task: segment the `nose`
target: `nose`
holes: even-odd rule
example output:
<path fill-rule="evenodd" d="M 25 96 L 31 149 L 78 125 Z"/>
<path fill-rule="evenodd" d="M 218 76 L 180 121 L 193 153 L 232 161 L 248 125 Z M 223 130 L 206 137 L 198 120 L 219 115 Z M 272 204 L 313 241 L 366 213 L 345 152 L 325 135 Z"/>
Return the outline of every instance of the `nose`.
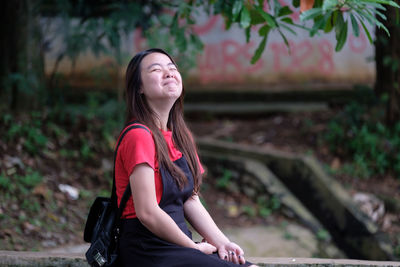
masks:
<path fill-rule="evenodd" d="M 166 70 L 166 74 L 165 77 L 168 78 L 174 78 L 174 77 L 173 73 L 169 70 Z"/>

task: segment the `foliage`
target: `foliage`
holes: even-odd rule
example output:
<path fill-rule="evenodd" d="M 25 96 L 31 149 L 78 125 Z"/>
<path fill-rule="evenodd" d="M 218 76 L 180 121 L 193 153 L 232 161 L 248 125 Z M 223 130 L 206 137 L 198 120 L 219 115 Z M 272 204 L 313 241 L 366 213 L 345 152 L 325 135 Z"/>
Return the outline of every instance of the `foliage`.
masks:
<path fill-rule="evenodd" d="M 329 238 L 331 238 L 329 233 L 328 231 L 324 229 L 320 229 L 316 234 L 317 238 L 318 239 L 322 241 L 327 241 L 331 239 Z"/>
<path fill-rule="evenodd" d="M 247 216 L 251 217 L 255 217 L 257 213 L 255 207 L 254 207 L 250 205 L 244 205 L 241 207 L 243 211 Z"/>
<path fill-rule="evenodd" d="M 311 30 L 303 25 L 295 24 L 290 16 L 294 10 L 288 6 L 282 6 L 279 1 L 263 0 L 255 1 L 241 0 L 229 1 L 221 0 L 199 1 L 169 1 L 165 2 L 153 1 L 122 1 L 104 2 L 98 5 L 92 5 L 85 1 L 58 0 L 52 5 L 44 1 L 43 15 L 48 16 L 51 8 L 52 14 L 58 15 L 62 20 L 56 33 L 61 36 L 65 45 L 64 49 L 58 52 L 58 61 L 67 55 L 74 63 L 78 56 L 89 49 L 96 55 L 103 53 L 114 55 L 120 66 L 127 57 L 122 54 L 121 46 L 122 40 L 135 28 L 141 28 L 150 46 L 158 46 L 161 42 L 164 48 L 179 58 L 186 58 L 181 61 L 183 71 L 195 63 L 195 56 L 202 48 L 202 42 L 193 31 L 193 27 L 196 23 L 197 12 L 202 8 L 209 14 L 223 15 L 225 19 L 225 25 L 228 30 L 235 23 L 244 29 L 247 42 L 249 42 L 252 27 L 257 27 L 259 35 L 262 39 L 251 61 L 254 64 L 261 56 L 265 48 L 269 33 L 273 30 L 277 30 L 289 48 L 289 45 L 284 31 L 296 34 L 295 28 L 306 29 L 312 37 L 320 30 L 327 33 L 335 29 L 337 42 L 336 51 L 340 51 L 346 41 L 348 24 L 352 25 L 354 35 L 359 36 L 358 22 L 362 25 L 370 41 L 372 42 L 370 34 L 366 27 L 365 22 L 376 25 L 388 31 L 381 21 L 387 18 L 380 12 L 385 9 L 385 5 L 398 6 L 395 1 L 389 0 L 316 0 L 314 8 L 301 14 L 302 21 L 314 21 Z M 300 0 L 293 0 L 292 4 L 296 9 L 299 5 Z M 53 22 L 53 15 L 47 23 Z M 46 40 L 56 40 L 49 36 Z M 57 70 L 57 62 L 53 72 Z"/>
<path fill-rule="evenodd" d="M 41 129 L 42 123 L 41 114 L 34 111 L 31 115 L 31 121 L 24 123 L 12 123 L 13 119 L 12 115 L 6 113 L 3 117 L 4 122 L 7 127 L 6 138 L 7 141 L 14 141 L 19 138 L 24 148 L 30 153 L 34 155 L 40 153 L 42 149 L 46 147 L 47 141 L 47 137 L 43 133 Z"/>
<path fill-rule="evenodd" d="M 103 161 L 106 159 L 112 162 L 114 143 L 115 138 L 122 125 L 121 117 L 120 105 L 117 101 L 108 99 L 107 95 L 96 94 L 87 96 L 87 102 L 80 105 L 66 106 L 57 106 L 52 110 L 45 108 L 32 112 L 31 115 L 2 112 L 0 118 L 0 134 L 4 137 L 0 142 L 0 223 L 4 226 L 0 230 L 1 239 L 0 244 L 0 249 L 20 250 L 25 249 L 37 249 L 50 246 L 61 245 L 67 242 L 79 242 L 81 235 L 77 240 L 77 233 L 81 233 L 86 214 L 81 212 L 87 210 L 99 190 L 101 195 L 109 196 L 111 187 L 109 183 L 112 169 L 103 168 Z M 66 194 L 61 193 L 57 186 L 62 183 L 72 185 L 80 190 L 79 201 L 69 199 Z M 42 139 L 46 139 L 45 143 L 37 142 Z M 107 137 L 113 138 L 110 143 Z M 25 145 L 29 141 L 31 146 Z"/>
<path fill-rule="evenodd" d="M 341 156 L 349 158 L 353 161 L 353 164 L 343 166 L 345 170 L 358 177 L 367 178 L 373 175 L 382 175 L 390 173 L 397 175 L 400 179 L 400 153 L 398 149 L 400 146 L 400 123 L 399 121 L 393 129 L 389 128 L 381 123 L 384 116 L 383 111 L 379 104 L 371 105 L 364 105 L 357 103 L 352 103 L 345 107 L 329 124 L 326 132 L 324 138 L 329 145 L 331 150 Z"/>
<path fill-rule="evenodd" d="M 202 44 L 191 28 L 195 21 L 191 17 L 193 7 L 181 1 L 166 2 L 154 1 L 116 1 L 104 2 L 94 5 L 86 1 L 57 0 L 55 4 L 45 6 L 41 14 L 47 18 L 47 24 L 54 24 L 54 14 L 61 19 L 60 23 L 56 23 L 58 26 L 54 36 L 48 36 L 47 40 L 54 41 L 60 38 L 65 45 L 62 50 L 54 51 L 57 55 L 57 60 L 53 69 L 53 76 L 57 71 L 59 62 L 66 57 L 70 59 L 74 65 L 78 56 L 88 51 L 93 52 L 96 57 L 100 54 L 111 55 L 119 67 L 127 63 L 131 56 L 122 52 L 122 44 L 135 28 L 139 28 L 147 39 L 148 46 L 159 47 L 162 42 L 162 47 L 178 58 L 185 58 L 181 62 L 182 71 L 194 66 L 197 54 L 202 48 Z M 171 12 L 165 12 L 166 9 L 175 10 Z M 52 15 L 49 17 L 50 9 Z"/>
<path fill-rule="evenodd" d="M 38 172 L 34 171 L 30 168 L 28 168 L 25 175 L 14 174 L 10 176 L 3 172 L 0 175 L 0 189 L 4 191 L 6 195 L 14 195 L 19 194 L 24 195 L 28 195 L 33 187 L 39 184 L 43 180 L 43 176 Z"/>
<path fill-rule="evenodd" d="M 294 34 L 296 34 L 295 28 L 301 28 L 309 31 L 310 36 L 314 36 L 319 30 L 327 33 L 335 29 L 337 42 L 336 51 L 340 51 L 343 47 L 347 39 L 348 25 L 351 22 L 354 35 L 358 37 L 359 33 L 358 23 L 360 22 L 371 43 L 373 42 L 371 36 L 365 25 L 366 20 L 370 24 L 384 29 L 389 34 L 386 27 L 382 23 L 386 18 L 381 11 L 386 9 L 384 5 L 388 5 L 396 7 L 400 7 L 395 1 L 389 0 L 316 0 L 313 8 L 300 14 L 302 22 L 312 21 L 313 25 L 311 29 L 294 23 L 290 16 L 294 11 L 288 6 L 282 6 L 278 0 L 270 0 L 266 1 L 262 0 L 255 1 L 241 0 L 230 1 L 220 0 L 213 0 L 204 5 L 210 13 L 212 9 L 215 15 L 220 14 L 224 15 L 226 28 L 229 29 L 233 24 L 237 24 L 244 29 L 247 43 L 250 41 L 251 29 L 257 27 L 258 31 L 258 35 L 262 38 L 256 51 L 250 62 L 254 63 L 260 58 L 266 46 L 269 34 L 272 30 L 276 30 L 290 49 L 288 41 L 284 31 Z M 293 7 L 299 7 L 300 0 L 292 0 Z M 191 1 L 191 6 L 199 5 L 197 1 Z M 187 14 L 184 18 L 190 18 Z"/>
<path fill-rule="evenodd" d="M 141 29 L 148 42 L 148 46 L 162 46 L 176 57 L 182 71 L 186 72 L 195 64 L 197 56 L 203 46 L 201 41 L 193 30 L 198 13 L 203 9 L 207 14 L 222 15 L 225 19 L 225 25 L 228 30 L 234 23 L 244 29 L 247 42 L 251 41 L 251 29 L 257 28 L 260 42 L 250 62 L 255 63 L 261 56 L 266 46 L 270 31 L 277 31 L 290 49 L 286 33 L 296 34 L 297 29 L 306 29 L 312 37 L 319 32 L 329 32 L 335 29 L 337 42 L 336 48 L 337 52 L 342 48 L 347 38 L 347 28 L 350 23 L 355 36 L 359 35 L 358 22 L 362 25 L 371 42 L 370 35 L 364 23 L 376 24 L 381 28 L 386 29 L 382 22 L 387 19 L 382 13 L 386 5 L 398 7 L 395 1 L 387 0 L 316 0 L 314 8 L 302 13 L 301 17 L 304 22 L 309 21 L 314 25 L 310 28 L 294 23 L 291 17 L 293 10 L 299 6 L 299 0 L 293 0 L 291 6 L 282 6 L 278 0 L 258 1 L 240 0 L 228 1 L 224 0 L 190 1 L 101 1 L 95 5 L 87 1 L 59 0 L 55 1 L 41 0 L 35 8 L 37 13 L 32 15 L 41 17 L 43 53 L 52 53 L 57 59 L 52 69 L 52 73 L 48 83 L 48 93 L 39 97 L 36 93 L 34 99 L 39 99 L 44 103 L 48 102 L 56 90 L 55 86 L 59 62 L 67 57 L 72 63 L 72 71 L 78 56 L 91 50 L 95 56 L 106 54 L 115 60 L 117 73 L 121 73 L 120 68 L 131 57 L 123 53 L 122 45 L 133 29 Z M 18 73 L 14 73 L 6 82 L 19 85 L 22 91 L 31 92 L 32 84 L 43 82 L 33 77 L 27 78 Z M 62 48 L 53 44 L 57 42 L 62 42 Z M 386 61 L 395 68 L 397 63 Z M 122 85 L 115 86 L 120 90 Z M 100 75 L 104 78 L 108 75 Z"/>
<path fill-rule="evenodd" d="M 199 6 L 199 4 L 190 5 L 184 1 L 163 2 L 165 10 L 170 10 L 173 12 L 163 12 L 157 16 L 152 16 L 150 21 L 152 26 L 145 30 L 144 33 L 149 47 L 159 47 L 161 43 L 163 48 L 164 49 L 175 56 L 181 72 L 186 75 L 187 71 L 196 65 L 197 56 L 203 48 L 203 44 L 200 39 L 193 30 L 193 27 L 196 22 L 192 14 L 197 12 L 196 10 Z"/>
<path fill-rule="evenodd" d="M 394 254 L 396 257 L 400 257 L 400 245 L 397 245 L 394 249 Z"/>
<path fill-rule="evenodd" d="M 57 51 L 59 60 L 65 56 L 69 58 L 74 62 L 79 55 L 90 50 L 97 56 L 101 53 L 111 54 L 115 56 L 116 60 L 121 63 L 122 59 L 121 48 L 121 39 L 136 27 L 140 26 L 146 28 L 148 27 L 148 20 L 145 19 L 147 15 L 143 10 L 144 3 L 132 1 L 121 1 L 105 2 L 94 5 L 86 1 L 79 1 L 75 2 L 67 0 L 58 0 L 51 5 L 47 5 L 45 0 L 43 8 L 42 15 L 49 20 L 45 22 L 49 25 L 54 23 L 54 16 L 61 18 L 61 23 L 57 23 L 56 36 L 53 37 L 47 36 L 48 40 L 55 40 L 55 37 L 60 36 L 65 45 L 63 50 Z M 153 2 L 146 5 L 148 12 L 155 14 L 159 12 L 160 6 Z"/>
<path fill-rule="evenodd" d="M 281 207 L 281 203 L 278 197 L 274 196 L 273 196 L 269 198 L 264 195 L 258 197 L 257 200 L 258 211 L 259 215 L 265 218 L 272 214 L 272 212 L 276 211 Z"/>
<path fill-rule="evenodd" d="M 388 5 L 396 7 L 400 7 L 395 1 L 367 0 L 366 1 L 352 0 L 341 1 L 337 0 L 328 0 L 324 1 L 317 1 L 313 9 L 307 11 L 301 14 L 301 18 L 303 21 L 313 19 L 314 21 L 314 25 L 309 34 L 313 36 L 318 30 L 322 30 L 327 33 L 335 29 L 337 44 L 335 50 L 340 51 L 343 47 L 347 39 L 349 23 L 351 24 L 352 30 L 355 37 L 358 37 L 360 33 L 359 25 L 360 23 L 371 44 L 373 42 L 371 35 L 365 24 L 367 21 L 373 28 L 376 24 L 380 28 L 384 29 L 388 35 L 390 35 L 388 30 L 384 24 L 380 20 L 386 20 L 386 16 L 381 12 L 387 9 L 384 5 Z"/>
<path fill-rule="evenodd" d="M 222 176 L 218 178 L 217 177 L 216 183 L 217 188 L 226 189 L 231 181 L 232 177 L 232 173 L 229 169 L 225 169 L 224 167 L 223 171 Z"/>

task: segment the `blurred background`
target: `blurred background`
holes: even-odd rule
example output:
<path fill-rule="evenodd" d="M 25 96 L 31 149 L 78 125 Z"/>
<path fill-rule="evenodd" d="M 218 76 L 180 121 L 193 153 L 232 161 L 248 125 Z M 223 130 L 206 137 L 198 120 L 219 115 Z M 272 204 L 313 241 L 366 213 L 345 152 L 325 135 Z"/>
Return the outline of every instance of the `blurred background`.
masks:
<path fill-rule="evenodd" d="M 200 154 L 207 172 L 202 189 L 202 201 L 222 229 L 234 240 L 243 245 L 249 256 L 266 257 L 324 257 L 392 260 L 400 258 L 400 29 L 398 9 L 383 10 L 385 26 L 390 34 L 373 26 L 354 23 L 352 32 L 347 33 L 348 24 L 339 25 L 339 19 L 324 20 L 327 26 L 317 33 L 310 30 L 320 17 L 304 25 L 300 19 L 299 1 L 257 1 L 268 14 L 275 12 L 278 30 L 258 26 L 253 16 L 256 4 L 250 1 L 145 1 L 21 0 L 3 2 L 1 21 L 0 159 L 0 250 L 63 251 L 73 248 L 83 250 L 83 230 L 89 206 L 97 195 L 109 196 L 112 183 L 113 154 L 116 138 L 125 120 L 124 79 L 127 63 L 139 51 L 153 47 L 163 48 L 173 55 L 184 78 L 185 90 L 185 116 L 190 127 L 199 142 Z M 322 180 L 328 189 L 304 182 L 296 183 L 296 176 L 302 181 Z M 250 165 L 240 164 L 254 158 L 260 168 Z M 262 176 L 271 171 L 274 180 L 266 181 Z M 282 26 L 281 21 L 289 23 L 289 30 Z M 310 168 L 310 159 L 319 166 Z M 217 143 L 218 151 L 209 148 Z M 322 5 L 322 1 L 316 0 L 315 5 Z"/>

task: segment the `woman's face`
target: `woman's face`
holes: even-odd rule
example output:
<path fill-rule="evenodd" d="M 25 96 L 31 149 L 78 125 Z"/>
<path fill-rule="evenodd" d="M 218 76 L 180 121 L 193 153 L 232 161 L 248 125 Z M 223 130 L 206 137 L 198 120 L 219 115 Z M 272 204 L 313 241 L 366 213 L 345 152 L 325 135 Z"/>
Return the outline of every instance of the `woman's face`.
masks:
<path fill-rule="evenodd" d="M 149 104 L 154 104 L 158 105 L 170 102 L 174 103 L 180 96 L 182 92 L 182 78 L 174 63 L 170 59 L 169 57 L 161 53 L 152 53 L 143 58 L 141 65 L 141 74 L 142 84 L 141 91 L 145 96 Z"/>

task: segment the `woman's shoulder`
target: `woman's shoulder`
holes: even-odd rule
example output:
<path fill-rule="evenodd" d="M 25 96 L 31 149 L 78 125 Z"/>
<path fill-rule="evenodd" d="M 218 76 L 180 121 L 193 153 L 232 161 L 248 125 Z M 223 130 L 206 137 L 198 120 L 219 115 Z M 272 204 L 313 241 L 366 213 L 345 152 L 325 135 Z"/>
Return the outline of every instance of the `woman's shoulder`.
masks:
<path fill-rule="evenodd" d="M 125 132 L 132 131 L 134 129 L 141 129 L 146 131 L 150 134 L 152 134 L 150 128 L 145 125 L 144 124 L 137 121 L 129 121 L 124 127 L 124 128 L 121 133 L 122 135 Z M 139 132 L 141 132 L 140 130 Z"/>
<path fill-rule="evenodd" d="M 153 139 L 151 130 L 145 125 L 135 121 L 127 124 L 123 129 L 118 139 L 120 143 L 143 142 L 147 143 L 149 142 L 153 143 Z"/>

